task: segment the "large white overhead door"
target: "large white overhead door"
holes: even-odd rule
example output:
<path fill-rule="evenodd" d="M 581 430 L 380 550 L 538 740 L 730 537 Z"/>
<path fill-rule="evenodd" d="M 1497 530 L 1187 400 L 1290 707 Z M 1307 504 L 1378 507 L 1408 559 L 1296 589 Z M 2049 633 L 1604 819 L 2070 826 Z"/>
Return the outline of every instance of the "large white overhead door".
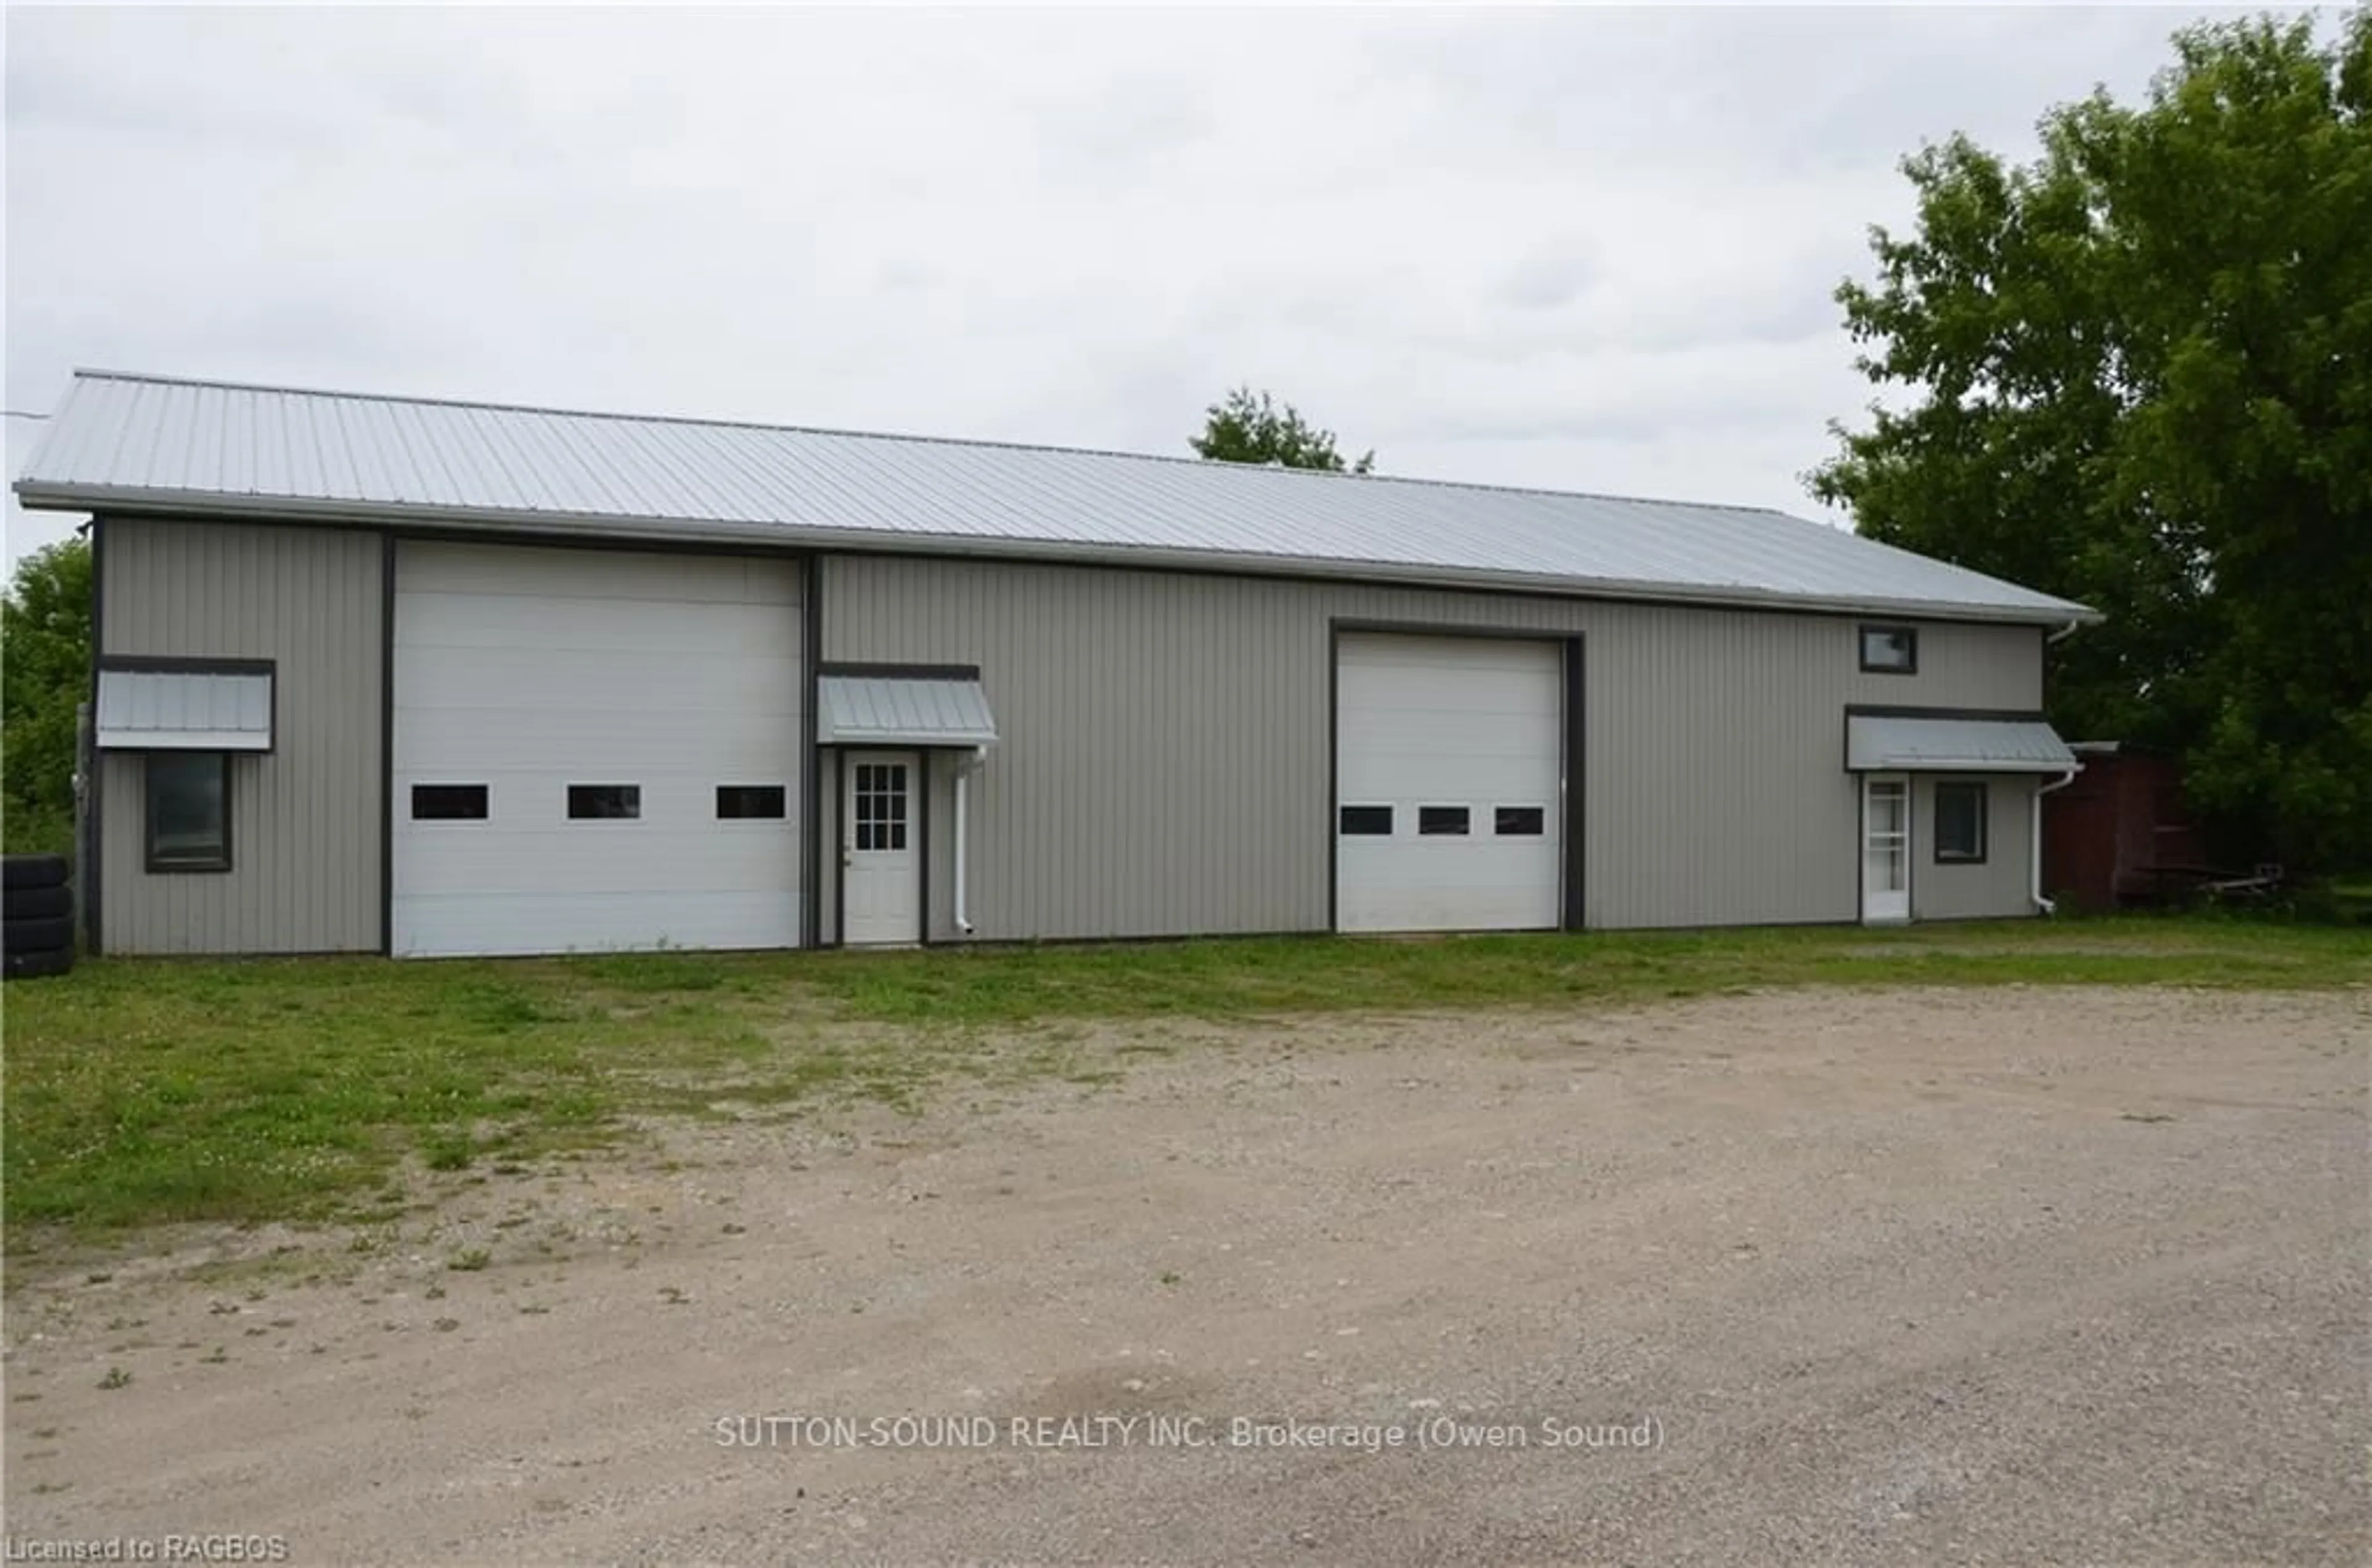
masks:
<path fill-rule="evenodd" d="M 780 947 L 799 942 L 799 788 L 803 643 L 796 565 L 769 559 L 405 541 L 398 546 L 394 634 L 392 948 L 399 955 L 507 954 L 658 947 Z"/>
<path fill-rule="evenodd" d="M 1559 644 L 1482 637 L 1345 633 L 1338 640 L 1336 855 L 1338 927 L 1345 932 L 1551 928 L 1560 924 L 1564 656 Z"/>

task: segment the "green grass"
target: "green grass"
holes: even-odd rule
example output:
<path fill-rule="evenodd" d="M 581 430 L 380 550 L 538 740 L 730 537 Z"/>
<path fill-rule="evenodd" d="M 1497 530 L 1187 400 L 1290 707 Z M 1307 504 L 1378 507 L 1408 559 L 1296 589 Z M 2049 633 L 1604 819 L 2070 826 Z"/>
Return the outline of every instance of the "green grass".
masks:
<path fill-rule="evenodd" d="M 904 1105 L 944 1079 L 1103 1081 L 1126 1059 L 1124 1048 L 1082 1047 L 1083 1022 L 1167 1017 L 1228 1019 L 1322 1011 L 1593 1005 L 1794 985 L 2155 984 L 2292 988 L 2372 984 L 2372 932 L 2226 920 L 2146 919 L 1921 926 L 1890 933 L 1833 928 L 1387 941 L 1276 938 L 894 954 L 650 955 L 506 962 L 390 963 L 373 959 L 88 962 L 66 978 L 6 988 L 5 1171 L 10 1251 L 50 1237 L 174 1220 L 390 1219 L 407 1199 L 402 1165 L 456 1174 L 618 1141 L 640 1116 L 772 1113 L 823 1099 L 866 1098 Z"/>

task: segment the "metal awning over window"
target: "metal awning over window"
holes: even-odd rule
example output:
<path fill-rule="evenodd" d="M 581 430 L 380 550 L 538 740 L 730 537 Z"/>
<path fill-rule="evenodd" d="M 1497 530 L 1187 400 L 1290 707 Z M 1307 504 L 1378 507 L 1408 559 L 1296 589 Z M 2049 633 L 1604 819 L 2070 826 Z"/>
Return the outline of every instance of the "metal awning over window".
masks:
<path fill-rule="evenodd" d="M 2047 723 L 2038 720 L 1889 716 L 1848 714 L 1846 770 L 1855 772 L 2067 772 L 2078 766 L 2075 755 Z"/>
<path fill-rule="evenodd" d="M 994 718 L 979 679 L 918 676 L 826 674 L 820 679 L 819 743 L 843 746 L 976 747 L 993 744 L 998 739 Z"/>
<path fill-rule="evenodd" d="M 96 745 L 106 749 L 180 749 L 267 752 L 273 748 L 274 674 L 270 665 L 227 665 L 217 668 L 100 668 L 95 721 Z"/>

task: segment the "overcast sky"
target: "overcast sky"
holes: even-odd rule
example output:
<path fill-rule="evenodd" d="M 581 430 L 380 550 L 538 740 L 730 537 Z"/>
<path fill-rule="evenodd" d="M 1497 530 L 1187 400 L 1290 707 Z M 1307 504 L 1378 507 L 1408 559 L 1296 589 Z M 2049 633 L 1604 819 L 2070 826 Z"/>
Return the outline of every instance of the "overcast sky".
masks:
<path fill-rule="evenodd" d="M 1798 477 L 1831 449 L 1824 424 L 1867 401 L 1831 291 L 1866 264 L 1866 226 L 1908 218 L 1901 155 L 1956 129 L 2027 157 L 2039 112 L 2101 84 L 2131 99 L 2168 56 L 2166 36 L 2201 8 L 1268 11 L 123 11 L 8 9 L 6 17 L 6 404 L 49 409 L 76 365 L 356 389 L 1180 452 L 1206 404 L 1235 381 L 1273 389 L 1395 473 L 1773 505 L 1817 517 Z M 11 504 L 9 560 L 73 526 Z M 38 424 L 8 420 L 8 475 L 19 470 Z"/>

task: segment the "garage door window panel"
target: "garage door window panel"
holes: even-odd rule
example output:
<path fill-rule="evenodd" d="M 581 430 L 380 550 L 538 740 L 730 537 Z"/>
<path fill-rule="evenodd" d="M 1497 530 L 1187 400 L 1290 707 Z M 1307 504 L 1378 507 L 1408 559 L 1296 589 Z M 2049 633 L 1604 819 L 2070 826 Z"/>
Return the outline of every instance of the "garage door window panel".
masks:
<path fill-rule="evenodd" d="M 145 774 L 147 870 L 159 873 L 227 872 L 232 868 L 230 821 L 231 779 L 230 758 L 227 752 L 157 752 L 146 754 Z"/>
<path fill-rule="evenodd" d="M 1494 835 L 1500 837 L 1539 837 L 1544 835 L 1546 823 L 1546 807 L 1538 806 L 1503 806 L 1494 808 Z"/>
<path fill-rule="evenodd" d="M 641 815 L 641 790 L 639 784 L 570 784 L 566 790 L 567 815 L 571 820 L 637 820 Z"/>
<path fill-rule="evenodd" d="M 786 786 L 777 785 L 717 785 L 715 792 L 715 817 L 721 820 L 753 819 L 779 820 L 786 817 Z"/>
<path fill-rule="evenodd" d="M 1420 806 L 1418 813 L 1418 831 L 1420 836 L 1468 836 L 1471 830 L 1471 809 L 1463 806 Z"/>
<path fill-rule="evenodd" d="M 490 790 L 486 784 L 424 784 L 411 786 L 411 816 L 414 821 L 483 821 L 490 817 Z"/>
<path fill-rule="evenodd" d="M 1343 836 L 1390 836 L 1394 830 L 1394 808 L 1389 805 L 1345 805 L 1339 809 L 1339 830 Z"/>

